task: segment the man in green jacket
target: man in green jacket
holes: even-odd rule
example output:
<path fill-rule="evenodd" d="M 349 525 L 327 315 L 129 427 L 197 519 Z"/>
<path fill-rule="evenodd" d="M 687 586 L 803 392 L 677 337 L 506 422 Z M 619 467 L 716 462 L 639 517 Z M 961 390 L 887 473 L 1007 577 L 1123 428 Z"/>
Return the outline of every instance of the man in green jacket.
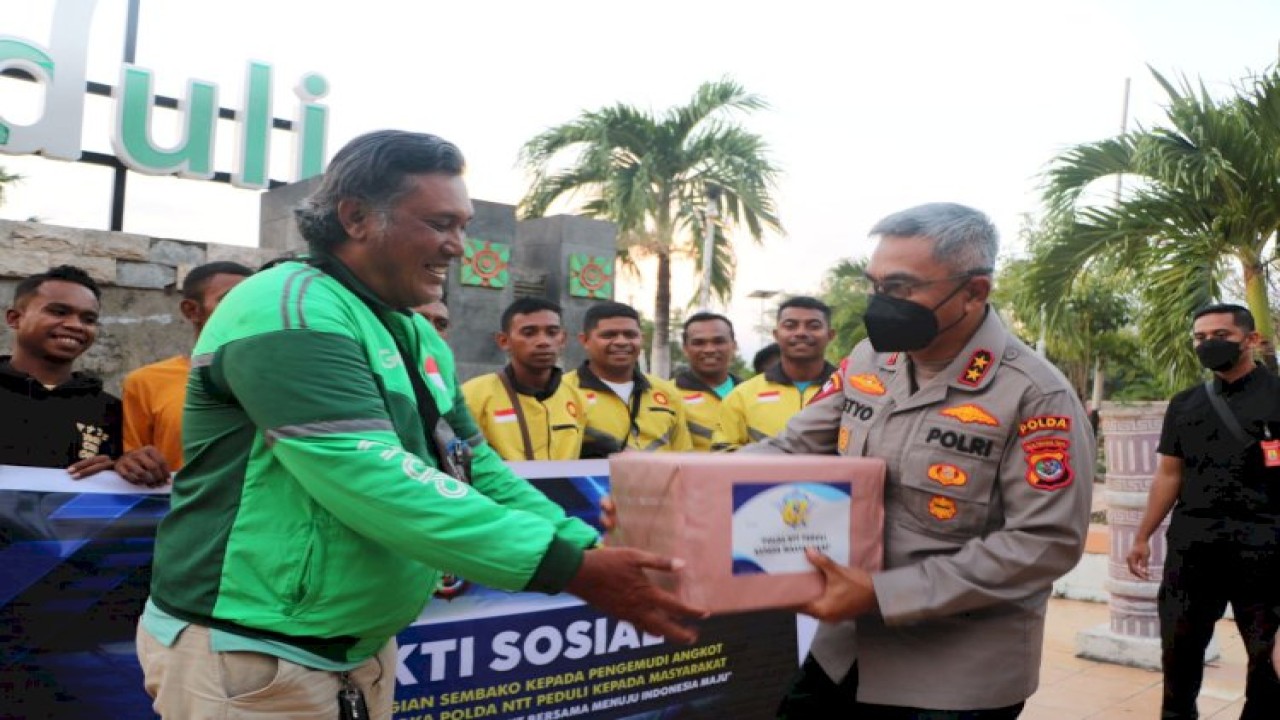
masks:
<path fill-rule="evenodd" d="M 368 718 L 390 718 L 397 661 L 394 636 L 417 617 L 445 572 L 508 591 L 571 592 L 597 608 L 647 631 L 688 643 L 695 635 L 682 621 L 702 615 L 649 583 L 643 569 L 672 570 L 677 561 L 629 549 L 596 548 L 597 534 L 512 473 L 481 437 L 459 393 L 452 353 L 430 324 L 407 308 L 439 299 L 450 262 L 461 256 L 465 228 L 474 213 L 462 177 L 464 161 L 457 147 L 431 135 L 386 130 L 356 138 L 336 155 L 316 193 L 297 212 L 299 228 L 313 249 L 309 261 L 286 262 L 243 282 L 224 299 L 194 348 L 184 420 L 185 465 L 174 484 L 171 511 L 157 530 L 152 594 L 139 625 L 138 651 L 155 708 L 163 717 L 339 717 L 343 703 L 367 702 Z"/>

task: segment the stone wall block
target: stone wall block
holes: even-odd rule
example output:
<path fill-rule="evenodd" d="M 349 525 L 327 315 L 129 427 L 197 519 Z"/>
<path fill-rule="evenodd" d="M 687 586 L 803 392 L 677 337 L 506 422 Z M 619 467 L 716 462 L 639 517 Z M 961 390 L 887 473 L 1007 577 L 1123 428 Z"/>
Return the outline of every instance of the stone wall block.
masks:
<path fill-rule="evenodd" d="M 206 262 L 230 261 L 239 263 L 255 270 L 267 261 L 286 253 L 282 250 L 211 243 L 207 245 Z"/>
<path fill-rule="evenodd" d="M 117 271 L 116 284 L 127 287 L 162 289 L 176 282 L 176 271 L 174 265 L 163 265 L 155 263 L 145 263 L 122 261 L 118 263 Z"/>
<path fill-rule="evenodd" d="M 0 254 L 0 276 L 21 278 L 42 272 L 50 268 L 48 252 L 20 249 L 10 249 Z"/>
<path fill-rule="evenodd" d="M 87 230 L 83 230 L 79 251 L 86 255 L 127 260 L 148 261 L 152 241 L 150 237 L 142 235 L 116 232 Z"/>
<path fill-rule="evenodd" d="M 54 252 L 69 254 L 82 250 L 81 231 L 71 228 L 33 223 L 13 223 L 9 235 L 14 247 L 32 251 Z"/>
<path fill-rule="evenodd" d="M 147 259 L 152 263 L 174 266 L 181 264 L 199 265 L 206 263 L 206 247 L 205 243 L 184 242 L 166 239 L 157 239 L 152 242 Z"/>

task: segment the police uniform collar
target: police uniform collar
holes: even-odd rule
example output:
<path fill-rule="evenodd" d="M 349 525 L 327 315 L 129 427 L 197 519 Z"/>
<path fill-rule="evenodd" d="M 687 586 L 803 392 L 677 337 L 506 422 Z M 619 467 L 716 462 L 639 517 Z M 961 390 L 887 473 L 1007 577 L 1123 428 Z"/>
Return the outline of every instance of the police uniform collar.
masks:
<path fill-rule="evenodd" d="M 888 353 L 877 353 L 877 362 L 879 369 L 891 372 L 895 372 L 906 364 L 907 360 L 906 354 L 902 352 L 892 352 Z"/>
<path fill-rule="evenodd" d="M 532 397 L 541 402 L 553 396 L 557 391 L 561 382 L 563 373 L 560 367 L 553 367 L 549 381 L 545 388 L 534 388 L 520 384 L 517 380 L 512 366 L 508 363 L 500 372 L 504 373 L 510 382 L 513 389 L 519 394 Z"/>
<path fill-rule="evenodd" d="M 601 391 L 613 392 L 612 388 L 605 384 L 589 367 L 589 361 L 584 360 L 578 370 L 579 380 L 579 386 L 585 388 Z M 651 385 L 645 375 L 636 367 L 633 371 L 632 381 L 635 383 L 632 394 L 642 394 L 649 389 Z"/>
<path fill-rule="evenodd" d="M 780 362 L 766 369 L 764 373 L 766 380 L 774 384 L 789 385 L 794 386 L 795 382 L 783 372 L 781 361 Z M 810 382 L 824 382 L 835 372 L 836 367 L 829 362 L 824 361 L 823 368 L 817 379 Z"/>
<path fill-rule="evenodd" d="M 677 374 L 675 379 L 675 383 L 678 388 L 685 390 L 697 391 L 714 394 L 714 389 L 699 377 L 689 368 Z M 735 387 L 741 383 L 741 379 L 731 373 L 727 376 L 733 383 Z"/>
<path fill-rule="evenodd" d="M 979 391 L 992 382 L 998 365 L 1002 362 L 1015 359 L 1020 351 L 1008 342 L 1009 334 L 994 308 L 989 305 L 985 308 L 986 316 L 973 336 L 949 367 L 942 372 L 948 375 L 950 387 L 968 391 Z"/>

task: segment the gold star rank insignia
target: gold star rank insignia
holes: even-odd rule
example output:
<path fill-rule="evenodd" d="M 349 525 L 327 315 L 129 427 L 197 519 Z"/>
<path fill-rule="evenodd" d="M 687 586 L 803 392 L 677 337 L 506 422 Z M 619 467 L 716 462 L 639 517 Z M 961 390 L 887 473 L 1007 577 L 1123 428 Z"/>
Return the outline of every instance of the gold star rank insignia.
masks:
<path fill-rule="evenodd" d="M 976 387 L 980 385 L 991 368 L 994 356 L 989 350 L 979 349 L 973 352 L 965 368 L 957 379 L 958 383 L 970 387 Z"/>

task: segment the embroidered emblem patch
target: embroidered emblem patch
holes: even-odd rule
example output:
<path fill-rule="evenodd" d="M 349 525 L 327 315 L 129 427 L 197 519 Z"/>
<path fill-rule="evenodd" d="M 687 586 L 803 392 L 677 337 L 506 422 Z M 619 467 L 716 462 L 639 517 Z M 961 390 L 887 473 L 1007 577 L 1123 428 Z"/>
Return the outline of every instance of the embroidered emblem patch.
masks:
<path fill-rule="evenodd" d="M 840 454 L 844 454 L 847 450 L 850 439 L 850 430 L 845 427 L 841 427 L 838 434 L 838 438 L 837 449 Z"/>
<path fill-rule="evenodd" d="M 978 349 L 973 352 L 965 369 L 957 379 L 960 384 L 971 387 L 979 386 L 991 368 L 994 357 L 990 350 Z"/>
<path fill-rule="evenodd" d="M 929 500 L 928 510 L 931 515 L 939 520 L 948 521 L 954 518 L 958 511 L 954 500 L 943 496 L 934 496 Z"/>
<path fill-rule="evenodd" d="M 927 474 L 930 479 L 945 486 L 962 486 L 966 484 L 968 480 L 967 473 L 956 466 L 951 464 L 933 464 L 928 469 Z"/>
<path fill-rule="evenodd" d="M 669 405 L 669 400 L 665 393 L 656 390 L 653 394 L 653 401 L 657 404 L 663 406 Z"/>
<path fill-rule="evenodd" d="M 1040 490 L 1055 491 L 1069 486 L 1074 478 L 1070 465 L 1069 452 L 1070 442 L 1065 438 L 1050 437 L 1030 440 L 1022 444 L 1026 457 L 1027 467 L 1026 480 L 1033 487 Z"/>
<path fill-rule="evenodd" d="M 576 418 L 579 416 L 579 409 L 575 402 L 571 401 L 567 401 L 565 407 L 566 411 L 571 417 Z"/>
<path fill-rule="evenodd" d="M 899 357 L 899 353 L 894 351 L 888 358 L 885 363 L 886 365 L 891 367 L 897 364 Z"/>
<path fill-rule="evenodd" d="M 1071 427 L 1071 419 L 1066 416 L 1038 416 L 1019 422 L 1019 436 L 1024 437 L 1031 434 L 1043 431 L 1056 431 L 1069 432 Z"/>
<path fill-rule="evenodd" d="M 810 399 L 809 404 L 812 404 L 820 400 L 838 393 L 841 391 L 843 385 L 841 379 L 841 375 L 840 371 L 836 371 L 829 378 L 816 394 Z"/>
<path fill-rule="evenodd" d="M 873 395 L 877 396 L 885 394 L 886 390 L 880 378 L 873 374 L 861 374 L 857 375 L 851 375 L 847 377 L 850 386 L 859 391 L 869 395 Z"/>
<path fill-rule="evenodd" d="M 963 423 L 968 424 L 972 423 L 996 427 L 1000 424 L 993 415 L 980 406 L 973 404 L 965 404 L 940 410 L 938 414 L 958 420 Z"/>

